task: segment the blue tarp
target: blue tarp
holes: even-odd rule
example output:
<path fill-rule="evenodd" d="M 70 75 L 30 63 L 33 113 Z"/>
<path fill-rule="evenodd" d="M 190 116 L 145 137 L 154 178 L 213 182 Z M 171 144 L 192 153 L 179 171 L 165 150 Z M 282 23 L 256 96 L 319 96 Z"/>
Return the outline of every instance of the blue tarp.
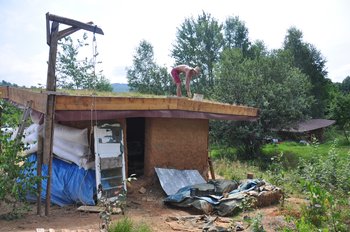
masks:
<path fill-rule="evenodd" d="M 85 170 L 72 163 L 72 164 L 66 162 L 56 158 L 53 158 L 52 166 L 51 191 L 51 202 L 60 206 L 70 205 L 71 204 L 80 203 L 86 205 L 96 205 L 93 197 L 96 193 L 96 185 L 95 170 Z M 31 170 L 33 170 L 33 175 L 37 175 L 37 155 L 34 153 L 28 157 L 28 162 L 31 162 L 33 165 Z M 47 179 L 46 177 L 42 181 L 41 199 L 46 200 Z M 43 164 L 42 169 L 42 177 L 48 176 L 48 166 Z M 36 201 L 36 196 L 29 194 L 26 197 L 28 201 Z"/>

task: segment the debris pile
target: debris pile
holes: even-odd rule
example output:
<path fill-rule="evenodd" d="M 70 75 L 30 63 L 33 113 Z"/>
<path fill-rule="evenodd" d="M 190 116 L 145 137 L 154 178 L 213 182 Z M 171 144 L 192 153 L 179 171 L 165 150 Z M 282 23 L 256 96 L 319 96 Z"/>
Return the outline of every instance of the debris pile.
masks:
<path fill-rule="evenodd" d="M 278 203 L 282 195 L 281 189 L 260 179 L 249 179 L 238 183 L 237 181 L 223 180 L 212 180 L 206 183 L 186 186 L 180 189 L 176 193 L 165 198 L 164 203 L 180 207 L 194 207 L 209 215 L 216 214 L 220 216 L 230 216 L 238 213 L 245 205 L 250 204 L 251 207 L 262 207 Z"/>

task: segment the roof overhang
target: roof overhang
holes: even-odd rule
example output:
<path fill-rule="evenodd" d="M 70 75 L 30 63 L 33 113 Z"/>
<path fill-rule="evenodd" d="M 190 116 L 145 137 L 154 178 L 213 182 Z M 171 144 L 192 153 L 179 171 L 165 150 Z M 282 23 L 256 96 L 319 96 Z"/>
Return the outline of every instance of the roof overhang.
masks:
<path fill-rule="evenodd" d="M 209 101 L 197 101 L 192 99 L 175 97 L 150 97 L 144 98 L 140 97 L 98 96 L 75 96 L 63 94 L 56 92 L 52 93 L 44 92 L 39 93 L 26 89 L 7 87 L 0 87 L 0 98 L 4 98 L 20 105 L 26 105 L 27 101 L 32 101 L 32 108 L 36 111 L 45 114 L 46 110 L 47 98 L 49 94 L 56 94 L 55 107 L 55 119 L 59 121 L 99 120 L 105 120 L 118 118 L 139 117 L 154 117 L 177 118 L 209 119 L 228 120 L 251 121 L 257 120 L 259 116 L 259 109 L 240 105 L 234 105 Z"/>

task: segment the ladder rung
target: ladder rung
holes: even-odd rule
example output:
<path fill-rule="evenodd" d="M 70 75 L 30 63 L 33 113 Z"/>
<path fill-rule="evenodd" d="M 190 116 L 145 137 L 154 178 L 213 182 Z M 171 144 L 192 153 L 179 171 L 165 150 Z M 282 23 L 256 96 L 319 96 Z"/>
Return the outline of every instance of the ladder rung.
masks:
<path fill-rule="evenodd" d="M 120 178 L 123 176 L 113 176 L 109 177 L 101 178 L 101 180 L 107 180 Z"/>
<path fill-rule="evenodd" d="M 113 187 L 109 187 L 103 188 L 104 191 L 114 189 L 119 189 L 117 188 L 121 189 L 123 187 L 119 186 L 111 186 Z"/>

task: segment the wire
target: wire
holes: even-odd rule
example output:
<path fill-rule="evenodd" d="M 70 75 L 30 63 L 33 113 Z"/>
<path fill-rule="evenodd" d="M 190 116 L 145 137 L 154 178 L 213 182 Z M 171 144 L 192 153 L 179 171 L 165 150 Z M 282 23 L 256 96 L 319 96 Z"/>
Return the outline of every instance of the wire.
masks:
<path fill-rule="evenodd" d="M 92 59 L 93 73 L 95 77 L 96 75 L 95 71 L 96 67 L 96 58 L 98 54 L 97 49 L 97 43 L 96 39 L 95 32 L 97 26 L 95 26 L 94 33 L 93 32 L 92 48 Z"/>

